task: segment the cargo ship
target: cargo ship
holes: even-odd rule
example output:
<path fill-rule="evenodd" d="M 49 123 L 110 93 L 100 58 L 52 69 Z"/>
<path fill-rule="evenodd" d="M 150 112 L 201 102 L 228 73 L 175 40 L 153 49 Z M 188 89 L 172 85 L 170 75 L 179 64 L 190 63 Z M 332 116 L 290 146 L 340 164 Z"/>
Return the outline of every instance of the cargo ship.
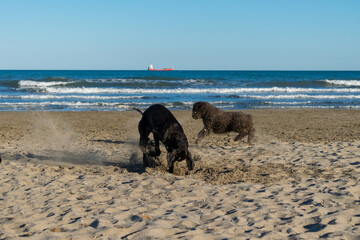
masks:
<path fill-rule="evenodd" d="M 172 68 L 168 68 L 158 69 L 154 69 L 152 64 L 151 63 L 148 67 L 148 71 L 171 71 L 175 70 Z"/>

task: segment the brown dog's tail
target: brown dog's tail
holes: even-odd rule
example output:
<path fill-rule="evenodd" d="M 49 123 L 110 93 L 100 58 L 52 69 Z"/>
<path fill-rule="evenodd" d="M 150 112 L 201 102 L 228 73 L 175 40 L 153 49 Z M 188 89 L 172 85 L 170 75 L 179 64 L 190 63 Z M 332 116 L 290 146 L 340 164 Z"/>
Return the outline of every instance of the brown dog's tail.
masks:
<path fill-rule="evenodd" d="M 125 108 L 132 109 L 139 112 L 139 113 L 143 115 L 143 112 L 138 108 L 133 107 L 131 106 L 120 104 L 116 105 L 123 108 Z"/>

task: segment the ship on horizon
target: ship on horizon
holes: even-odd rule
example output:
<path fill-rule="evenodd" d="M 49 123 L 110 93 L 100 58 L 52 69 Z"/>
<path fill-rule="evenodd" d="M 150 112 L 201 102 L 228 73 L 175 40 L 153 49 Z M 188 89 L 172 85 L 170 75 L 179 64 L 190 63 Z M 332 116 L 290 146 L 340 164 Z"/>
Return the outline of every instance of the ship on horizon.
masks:
<path fill-rule="evenodd" d="M 151 63 L 148 67 L 148 71 L 173 71 L 174 70 L 173 67 L 169 68 L 158 69 L 154 69 L 152 64 Z"/>

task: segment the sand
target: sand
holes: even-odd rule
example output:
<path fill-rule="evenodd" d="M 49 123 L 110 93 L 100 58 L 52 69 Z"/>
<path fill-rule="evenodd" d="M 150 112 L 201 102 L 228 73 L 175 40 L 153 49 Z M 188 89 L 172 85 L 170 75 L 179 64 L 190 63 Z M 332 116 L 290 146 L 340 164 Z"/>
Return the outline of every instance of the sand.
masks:
<path fill-rule="evenodd" d="M 234 142 L 235 133 L 208 136 L 200 145 L 195 145 L 196 136 L 203 126 L 201 120 L 192 120 L 190 111 L 173 111 L 182 125 L 189 140 L 190 150 L 197 161 L 194 171 L 187 171 L 185 162 L 176 163 L 174 175 L 166 172 L 165 148 L 161 146 L 163 153 L 158 160 L 158 166 L 144 169 L 142 165 L 142 156 L 138 146 L 137 124 L 141 115 L 135 111 L 117 112 L 0 112 L 0 152 L 2 159 L 0 167 L 0 239 L 93 239 L 265 239 L 360 239 L 360 111 L 352 110 L 247 110 L 254 116 L 256 131 L 255 143 L 250 146 L 244 141 Z"/>

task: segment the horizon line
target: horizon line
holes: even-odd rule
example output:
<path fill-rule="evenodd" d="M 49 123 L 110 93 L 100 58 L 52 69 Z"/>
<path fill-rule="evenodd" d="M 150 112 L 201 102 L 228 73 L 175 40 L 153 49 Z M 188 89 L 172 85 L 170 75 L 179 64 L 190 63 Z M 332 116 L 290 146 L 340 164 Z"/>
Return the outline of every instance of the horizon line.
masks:
<path fill-rule="evenodd" d="M 171 71 L 167 71 L 165 72 L 180 71 L 360 71 L 360 70 L 333 70 L 317 69 L 313 70 L 305 69 L 286 69 L 288 70 L 282 69 L 271 69 L 273 70 L 267 69 L 269 70 L 263 69 L 251 69 L 253 70 L 247 69 L 192 69 L 194 70 L 186 69 L 175 69 Z M 149 71 L 146 69 L 0 69 L 0 71 Z"/>

